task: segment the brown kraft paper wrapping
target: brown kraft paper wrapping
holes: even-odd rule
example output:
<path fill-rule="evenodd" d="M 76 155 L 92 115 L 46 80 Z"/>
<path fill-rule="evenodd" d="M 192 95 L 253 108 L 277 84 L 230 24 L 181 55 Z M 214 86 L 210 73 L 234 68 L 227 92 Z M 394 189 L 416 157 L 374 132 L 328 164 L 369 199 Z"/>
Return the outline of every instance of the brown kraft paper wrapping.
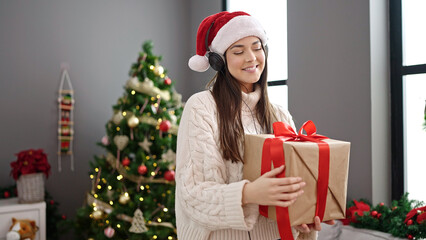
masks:
<path fill-rule="evenodd" d="M 315 216 L 317 193 L 318 161 L 319 157 L 318 144 L 314 142 L 298 142 L 288 141 L 283 143 L 286 164 L 285 173 L 286 176 L 299 176 L 306 184 L 303 195 L 299 196 L 295 203 L 289 206 L 289 218 L 292 226 L 312 223 Z M 347 185 L 350 147 L 350 143 L 331 139 L 326 139 L 322 140 L 330 145 L 330 167 L 329 182 L 325 212 L 323 221 L 345 218 Z M 244 157 L 243 178 L 253 181 L 260 177 L 261 170 L 262 150 L 265 139 L 275 137 L 274 135 L 266 134 L 258 135 L 246 135 L 245 140 Z M 276 212 L 275 207 L 271 206 L 268 209 L 269 218 L 276 220 Z"/>

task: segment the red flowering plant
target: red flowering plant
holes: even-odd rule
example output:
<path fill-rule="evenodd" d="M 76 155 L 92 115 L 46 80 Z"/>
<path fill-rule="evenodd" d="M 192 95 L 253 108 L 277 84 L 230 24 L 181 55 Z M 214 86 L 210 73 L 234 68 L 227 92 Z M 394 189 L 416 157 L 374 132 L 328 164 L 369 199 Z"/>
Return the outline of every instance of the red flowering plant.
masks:
<path fill-rule="evenodd" d="M 46 178 L 49 176 L 51 167 L 47 160 L 47 156 L 42 149 L 34 150 L 33 148 L 28 150 L 22 151 L 16 154 L 17 160 L 10 163 L 11 167 L 12 167 L 11 174 L 16 181 L 21 175 L 24 175 L 34 173 L 38 173 L 40 172 L 45 174 Z"/>
<path fill-rule="evenodd" d="M 345 225 L 349 224 L 357 228 L 364 228 L 389 233 L 396 237 L 410 239 L 422 239 L 426 238 L 426 207 L 423 202 L 408 199 L 408 193 L 405 193 L 399 201 L 393 200 L 391 206 L 388 206 L 384 203 L 380 203 L 374 206 L 366 200 L 362 200 L 358 201 L 354 200 L 349 203 L 346 214 L 346 219 L 341 220 Z"/>

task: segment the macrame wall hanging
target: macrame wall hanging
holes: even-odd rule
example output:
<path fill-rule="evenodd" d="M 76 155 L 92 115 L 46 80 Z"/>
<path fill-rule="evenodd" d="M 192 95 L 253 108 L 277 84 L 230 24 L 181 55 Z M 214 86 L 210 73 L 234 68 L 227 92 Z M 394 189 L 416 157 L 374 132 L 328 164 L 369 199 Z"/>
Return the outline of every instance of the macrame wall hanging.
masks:
<path fill-rule="evenodd" d="M 73 140 L 74 132 L 73 128 L 74 124 L 73 118 L 74 102 L 74 93 L 68 72 L 66 67 L 62 67 L 62 72 L 59 90 L 59 94 L 58 101 L 59 105 L 58 134 L 58 171 L 61 172 L 62 170 L 62 157 L 70 158 L 71 164 L 71 170 L 74 171 L 73 144 Z"/>

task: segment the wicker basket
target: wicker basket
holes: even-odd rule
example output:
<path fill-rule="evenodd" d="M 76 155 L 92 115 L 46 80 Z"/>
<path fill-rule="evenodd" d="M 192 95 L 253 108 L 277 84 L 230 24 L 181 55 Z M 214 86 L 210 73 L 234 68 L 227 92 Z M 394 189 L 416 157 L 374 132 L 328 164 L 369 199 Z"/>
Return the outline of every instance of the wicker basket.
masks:
<path fill-rule="evenodd" d="M 17 185 L 18 197 L 19 203 L 32 203 L 44 201 L 45 194 L 44 187 L 44 178 L 43 173 L 35 173 L 31 174 L 21 175 L 17 181 Z"/>

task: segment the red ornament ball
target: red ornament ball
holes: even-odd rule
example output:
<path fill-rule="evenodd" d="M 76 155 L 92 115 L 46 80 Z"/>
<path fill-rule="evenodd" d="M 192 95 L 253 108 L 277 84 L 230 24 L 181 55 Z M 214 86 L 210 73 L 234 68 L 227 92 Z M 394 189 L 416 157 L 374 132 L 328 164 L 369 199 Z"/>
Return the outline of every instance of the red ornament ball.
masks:
<path fill-rule="evenodd" d="M 171 125 L 171 122 L 168 120 L 163 120 L 160 124 L 159 129 L 161 130 L 159 131 L 166 132 L 170 129 Z"/>
<path fill-rule="evenodd" d="M 171 85 L 172 82 L 170 78 L 167 77 L 164 81 L 164 84 L 169 85 Z"/>
<path fill-rule="evenodd" d="M 378 219 L 381 218 L 382 214 L 380 213 L 378 213 L 377 216 Z"/>
<path fill-rule="evenodd" d="M 413 238 L 413 236 L 412 235 L 408 235 L 407 238 L 410 240 L 414 239 Z"/>
<path fill-rule="evenodd" d="M 406 224 L 408 225 L 406 226 L 409 226 L 413 224 L 413 220 L 409 219 L 411 220 L 408 220 Z"/>
<path fill-rule="evenodd" d="M 392 209 L 392 211 L 396 210 L 397 208 L 397 206 L 394 206 Z"/>
<path fill-rule="evenodd" d="M 164 175 L 165 180 L 170 181 L 174 181 L 175 179 L 175 171 L 171 170 L 167 171 L 166 171 Z"/>
<path fill-rule="evenodd" d="M 378 212 L 376 211 L 372 211 L 371 214 L 371 216 L 375 217 L 376 215 L 377 217 Z"/>
<path fill-rule="evenodd" d="M 6 191 L 5 191 L 3 195 L 4 195 L 4 198 L 9 198 L 10 196 L 10 192 Z"/>
<path fill-rule="evenodd" d="M 382 202 L 378 205 L 383 206 L 384 206 L 384 203 Z"/>
<path fill-rule="evenodd" d="M 125 157 L 122 161 L 122 165 L 124 166 L 128 166 L 130 163 L 130 159 L 127 157 Z"/>
<path fill-rule="evenodd" d="M 146 174 L 147 172 L 147 167 L 144 165 L 140 165 L 138 168 L 138 173 L 142 175 Z"/>

